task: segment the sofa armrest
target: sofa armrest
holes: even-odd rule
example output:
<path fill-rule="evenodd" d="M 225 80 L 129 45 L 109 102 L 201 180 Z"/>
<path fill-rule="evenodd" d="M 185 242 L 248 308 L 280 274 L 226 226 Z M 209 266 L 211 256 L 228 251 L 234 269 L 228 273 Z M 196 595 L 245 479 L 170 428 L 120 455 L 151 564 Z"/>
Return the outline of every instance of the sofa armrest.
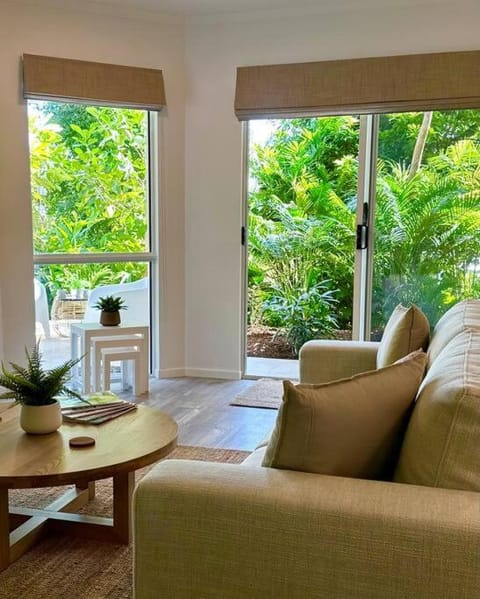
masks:
<path fill-rule="evenodd" d="M 318 384 L 349 377 L 362 372 L 376 369 L 376 358 L 379 342 L 340 341 L 332 340 L 316 340 L 305 343 L 302 347 L 299 354 L 300 368 L 300 383 Z"/>
<path fill-rule="evenodd" d="M 136 599 L 472 599 L 480 597 L 480 520 L 479 497 L 477 493 L 319 475 L 272 469 L 233 465 L 171 460 L 159 465 L 139 483 L 135 496 L 134 545 Z"/>

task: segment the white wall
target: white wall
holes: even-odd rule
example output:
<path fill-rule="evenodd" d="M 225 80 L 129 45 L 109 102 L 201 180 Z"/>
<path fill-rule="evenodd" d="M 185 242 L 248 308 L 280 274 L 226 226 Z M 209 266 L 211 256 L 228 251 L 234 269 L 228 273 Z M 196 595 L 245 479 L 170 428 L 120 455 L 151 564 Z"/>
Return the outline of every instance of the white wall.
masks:
<path fill-rule="evenodd" d="M 88 5 L 89 12 L 0 1 L 0 297 L 1 301 L 0 324 L 0 345 L 6 360 L 22 359 L 24 345 L 30 345 L 33 339 L 34 323 L 32 269 L 32 239 L 29 185 L 26 107 L 20 95 L 20 58 L 23 53 L 38 54 L 163 69 L 166 88 L 168 112 L 161 116 L 163 133 L 160 169 L 162 174 L 161 193 L 162 227 L 160 233 L 160 249 L 163 277 L 162 285 L 164 290 L 160 311 L 161 347 L 161 367 L 167 374 L 183 368 L 184 362 L 184 110 L 184 26 L 179 18 L 163 18 L 154 14 L 138 14 L 115 16 L 104 9 Z"/>
<path fill-rule="evenodd" d="M 187 32 L 187 72 L 188 88 L 186 114 L 186 271 L 187 374 L 239 377 L 242 368 L 241 345 L 241 315 L 242 265 L 240 239 L 242 200 L 240 191 L 241 173 L 241 128 L 233 113 L 236 66 L 444 51 L 479 49 L 480 5 L 478 1 L 407 0 L 392 2 L 371 1 L 369 10 L 352 9 L 342 14 L 313 11 L 299 15 L 292 10 L 277 18 L 262 15 L 196 19 L 190 23 Z"/>

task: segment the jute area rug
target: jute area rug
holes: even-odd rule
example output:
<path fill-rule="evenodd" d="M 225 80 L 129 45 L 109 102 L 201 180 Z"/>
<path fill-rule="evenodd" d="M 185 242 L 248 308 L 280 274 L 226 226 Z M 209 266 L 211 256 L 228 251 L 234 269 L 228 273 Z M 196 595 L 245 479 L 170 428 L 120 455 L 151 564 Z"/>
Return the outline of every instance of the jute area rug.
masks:
<path fill-rule="evenodd" d="M 229 405 L 252 407 L 276 409 L 280 408 L 283 394 L 283 381 L 277 379 L 261 378 L 252 385 L 237 395 Z"/>
<path fill-rule="evenodd" d="M 49 536 L 33 548 L 0 575 L 0 599 L 133 599 L 132 576 L 132 547 L 63 536 Z M 241 463 L 250 452 L 199 447 L 180 446 L 165 459 L 186 459 L 217 462 Z M 56 497 L 64 492 L 65 488 L 56 488 L 25 490 L 17 490 L 10 493 L 11 504 L 39 508 L 44 507 Z M 111 517 L 112 484 L 110 479 L 96 482 L 96 498 L 82 509 L 83 513 L 93 515 Z M 152 467 L 136 472 L 137 481 Z"/>

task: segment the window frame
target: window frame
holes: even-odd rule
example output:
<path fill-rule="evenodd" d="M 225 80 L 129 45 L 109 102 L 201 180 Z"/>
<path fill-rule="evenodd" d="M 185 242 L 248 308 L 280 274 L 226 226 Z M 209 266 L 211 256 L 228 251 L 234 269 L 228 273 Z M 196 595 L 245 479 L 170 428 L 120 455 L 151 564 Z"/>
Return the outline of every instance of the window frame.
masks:
<path fill-rule="evenodd" d="M 149 250 L 144 252 L 115 252 L 61 253 L 33 253 L 33 266 L 56 264 L 62 265 L 95 263 L 110 264 L 133 262 L 147 263 L 149 267 L 149 298 L 150 312 L 149 316 L 150 328 L 150 372 L 158 378 L 160 367 L 160 337 L 159 330 L 160 314 L 159 310 L 160 298 L 159 242 L 160 217 L 159 176 L 160 140 L 159 112 L 146 110 L 148 119 L 147 141 L 148 139 L 147 157 L 148 163 L 147 210 Z M 52 99 L 48 101 L 61 103 L 61 99 Z"/>

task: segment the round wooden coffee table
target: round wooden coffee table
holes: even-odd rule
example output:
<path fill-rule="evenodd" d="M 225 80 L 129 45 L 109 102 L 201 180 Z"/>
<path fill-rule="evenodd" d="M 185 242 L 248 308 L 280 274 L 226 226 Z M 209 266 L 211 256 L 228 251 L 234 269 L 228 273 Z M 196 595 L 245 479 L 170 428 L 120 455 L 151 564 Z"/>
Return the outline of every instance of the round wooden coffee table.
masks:
<path fill-rule="evenodd" d="M 137 410 L 98 426 L 64 423 L 57 432 L 46 435 L 28 435 L 19 428 L 19 407 L 2 412 L 0 426 L 0 572 L 17 559 L 45 533 L 52 531 L 116 542 L 129 543 L 131 536 L 131 503 L 134 485 L 134 471 L 155 462 L 172 451 L 176 445 L 178 427 L 174 420 L 159 410 L 139 405 Z M 8 489 L 60 486 L 70 484 L 76 486 L 44 509 L 12 508 L 9 512 Z M 95 496 L 95 480 L 113 477 L 113 518 L 101 518 L 73 513 Z M 70 448 L 69 439 L 80 436 L 90 436 L 96 440 L 94 447 Z"/>

